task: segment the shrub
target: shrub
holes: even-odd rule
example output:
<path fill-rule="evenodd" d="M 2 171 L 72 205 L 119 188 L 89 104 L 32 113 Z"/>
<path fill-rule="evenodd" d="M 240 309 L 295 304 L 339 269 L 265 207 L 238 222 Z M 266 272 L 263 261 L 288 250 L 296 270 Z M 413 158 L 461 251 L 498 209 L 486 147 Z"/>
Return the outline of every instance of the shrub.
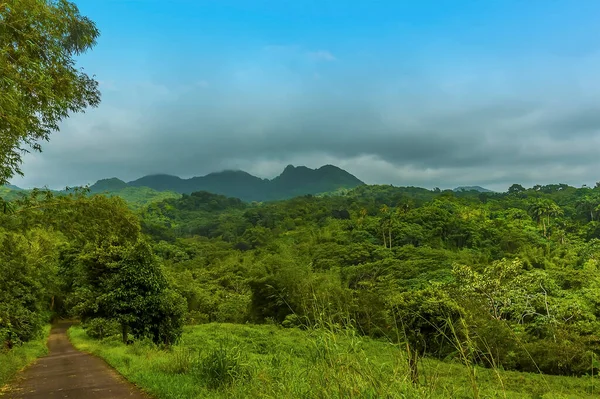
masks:
<path fill-rule="evenodd" d="M 101 339 L 119 334 L 120 330 L 119 324 L 115 320 L 111 320 L 103 318 L 93 318 L 84 322 L 82 326 L 86 332 L 88 336 L 97 339 Z"/>

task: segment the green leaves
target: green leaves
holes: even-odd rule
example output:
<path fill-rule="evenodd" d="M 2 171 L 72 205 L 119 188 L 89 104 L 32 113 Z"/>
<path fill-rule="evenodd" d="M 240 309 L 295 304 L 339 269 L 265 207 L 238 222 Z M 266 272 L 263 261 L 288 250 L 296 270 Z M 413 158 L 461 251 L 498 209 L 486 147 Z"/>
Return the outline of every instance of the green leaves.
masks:
<path fill-rule="evenodd" d="M 74 56 L 84 53 L 95 45 L 99 32 L 92 21 L 81 15 L 74 4 L 65 0 L 52 1 L 40 0 L 7 0 L 0 6 L 0 94 L 0 179 L 0 185 L 5 184 L 15 174 L 21 174 L 22 153 L 30 150 L 41 151 L 40 141 L 49 140 L 50 134 L 58 129 L 59 123 L 71 113 L 82 112 L 87 108 L 97 106 L 101 100 L 97 82 L 82 71 L 75 68 Z"/>
<path fill-rule="evenodd" d="M 64 269 L 71 271 L 72 281 L 70 285 L 72 289 L 67 298 L 67 302 L 73 304 L 73 311 L 84 320 L 100 318 L 119 322 L 126 331 L 130 331 L 137 337 L 150 336 L 156 343 L 173 344 L 180 336 L 186 308 L 185 300 L 177 293 L 170 290 L 160 267 L 148 243 L 140 239 L 134 242 L 123 242 L 117 238 L 101 241 L 95 244 L 89 243 L 79 250 L 75 257 L 65 258 Z"/>

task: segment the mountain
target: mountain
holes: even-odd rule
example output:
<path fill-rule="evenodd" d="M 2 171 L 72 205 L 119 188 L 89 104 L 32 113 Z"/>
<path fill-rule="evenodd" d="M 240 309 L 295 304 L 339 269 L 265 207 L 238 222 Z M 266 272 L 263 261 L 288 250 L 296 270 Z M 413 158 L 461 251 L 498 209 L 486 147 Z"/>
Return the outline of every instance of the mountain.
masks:
<path fill-rule="evenodd" d="M 461 186 L 456 188 L 453 191 L 457 192 L 462 191 L 475 191 L 483 193 L 492 192 L 494 191 L 478 186 Z"/>
<path fill-rule="evenodd" d="M 8 184 L 6 185 L 2 187 L 4 187 L 11 190 L 21 191 L 24 190 L 19 187 L 14 185 Z"/>
<path fill-rule="evenodd" d="M 132 187 L 148 187 L 158 191 L 171 191 L 184 194 L 189 194 L 193 192 L 204 191 L 241 199 L 245 201 L 267 201 L 284 199 L 303 195 L 324 193 L 346 188 L 353 188 L 364 184 L 363 182 L 351 174 L 333 165 L 326 165 L 317 169 L 311 169 L 304 166 L 295 167 L 289 164 L 280 175 L 271 180 L 259 178 L 243 171 L 229 170 L 209 174 L 204 176 L 185 179 L 175 176 L 163 174 L 149 175 L 127 183 L 117 179 L 108 179 L 102 180 L 93 185 L 92 189 L 97 185 L 101 187 L 114 185 L 121 189 L 122 184 Z"/>
<path fill-rule="evenodd" d="M 315 194 L 334 191 L 343 188 L 353 188 L 365 184 L 350 173 L 332 165 L 326 165 L 318 169 L 311 169 L 304 166 L 295 167 L 289 164 L 280 175 L 273 179 L 270 183 L 275 193 L 285 193 L 285 197 L 290 197 L 309 194 Z"/>
<path fill-rule="evenodd" d="M 117 178 L 111 178 L 107 179 L 103 179 L 99 180 L 89 188 L 92 193 L 98 193 L 108 191 L 115 191 L 123 189 L 128 187 L 127 183 Z"/>

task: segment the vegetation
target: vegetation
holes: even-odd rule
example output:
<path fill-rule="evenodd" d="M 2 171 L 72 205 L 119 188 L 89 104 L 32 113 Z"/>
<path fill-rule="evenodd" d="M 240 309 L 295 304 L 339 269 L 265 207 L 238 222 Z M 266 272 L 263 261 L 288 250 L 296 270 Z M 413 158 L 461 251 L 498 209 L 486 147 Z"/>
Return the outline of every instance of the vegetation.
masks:
<path fill-rule="evenodd" d="M 141 234 L 139 221 L 121 199 L 102 196 L 87 196 L 85 192 L 76 191 L 67 195 L 55 196 L 50 192 L 33 191 L 29 196 L 10 203 L 9 212 L 0 215 L 0 266 L 0 346 L 8 350 L 34 338 L 52 315 L 80 317 L 84 322 L 100 318 L 106 322 L 117 321 L 120 325 L 125 342 L 129 331 L 137 338 L 148 336 L 158 343 L 171 343 L 181 334 L 184 300 L 169 288 L 158 259 L 153 254 L 150 246 Z"/>
<path fill-rule="evenodd" d="M 87 107 L 99 105 L 100 98 L 97 82 L 82 71 L 75 68 L 74 57 L 85 52 L 94 46 L 99 33 L 94 23 L 80 14 L 76 6 L 67 0 L 52 1 L 42 0 L 4 0 L 0 5 L 0 94 L 0 185 L 4 184 L 16 173 L 21 174 L 22 152 L 30 149 L 41 151 L 40 141 L 49 139 L 51 133 L 57 130 L 60 122 L 71 112 L 83 112 Z"/>
<path fill-rule="evenodd" d="M 43 350 L 39 340 L 52 317 L 78 317 L 83 324 L 70 333 L 77 346 L 105 357 L 125 375 L 159 397 L 542 397 L 549 398 L 594 397 L 600 341 L 600 186 L 577 188 L 559 184 L 526 188 L 514 183 L 506 193 L 492 193 L 476 187 L 445 191 L 411 187 L 367 186 L 341 169 L 328 165 L 317 170 L 290 167 L 270 182 L 241 172 L 226 172 L 185 180 L 170 176 L 152 176 L 127 184 L 113 178 L 98 184 L 92 193 L 82 188 L 60 192 L 1 188 L 0 219 L 0 382 Z M 99 31 L 67 0 L 7 0 L 0 7 L 0 185 L 19 172 L 22 149 L 40 150 L 40 145 L 67 115 L 98 104 L 97 82 L 74 68 L 73 56 L 92 48 Z M 151 189 L 183 192 L 158 194 Z M 136 203 L 128 206 L 119 194 Z"/>
<path fill-rule="evenodd" d="M 96 354 L 104 358 L 123 375 L 158 398 L 326 398 L 473 398 L 473 389 L 468 369 L 458 363 L 448 363 L 427 359 L 422 362 L 421 373 L 422 386 L 416 386 L 411 383 L 404 349 L 400 346 L 356 335 L 350 331 L 314 330 L 302 331 L 296 328 L 284 328 L 271 325 L 213 324 L 186 327 L 179 344 L 165 352 L 148 343 L 138 342 L 130 346 L 123 345 L 117 337 L 100 340 L 90 339 L 79 326 L 69 330 L 70 338 L 77 348 Z M 493 370 L 476 367 L 477 388 L 481 398 L 593 398 L 598 394 L 591 377 L 574 378 Z"/>
<path fill-rule="evenodd" d="M 13 378 L 16 373 L 23 368 L 39 357 L 46 354 L 48 350 L 46 343 L 50 330 L 50 326 L 46 325 L 38 335 L 28 342 L 9 351 L 5 350 L 0 350 L 0 397 L 2 394 L 2 387 Z"/>
<path fill-rule="evenodd" d="M 365 186 L 331 195 L 298 197 L 287 201 L 248 204 L 234 198 L 202 192 L 152 203 L 133 213 L 120 198 L 75 191 L 63 196 L 37 190 L 9 204 L 7 213 L 0 216 L 3 238 L 1 328 L 5 351 L 31 339 L 53 314 L 81 317 L 86 334 L 77 329 L 76 336 L 108 360 L 120 353 L 138 354 L 113 363 L 134 380 L 162 397 L 171 397 L 173 372 L 157 368 L 179 368 L 180 354 L 197 351 L 191 372 L 181 372 L 181 386 L 203 395 L 218 397 L 226 392 L 249 396 L 258 394 L 257 379 L 265 378 L 275 384 L 261 394 L 291 396 L 299 392 L 319 396 L 313 390 L 324 377 L 343 385 L 327 387 L 322 395 L 337 395 L 351 390 L 376 397 L 395 391 L 418 397 L 442 397 L 452 390 L 466 396 L 505 395 L 522 388 L 507 386 L 514 372 L 541 373 L 540 381 L 548 380 L 548 375 L 593 376 L 598 368 L 598 301 L 600 242 L 596 209 L 600 203 L 600 187 L 579 189 L 559 184 L 500 193 L 458 192 L 384 186 Z M 321 364 L 318 374 L 306 370 L 302 381 L 292 382 L 288 375 L 286 386 L 244 346 L 234 350 L 225 340 L 201 352 L 193 337 L 200 330 L 228 336 L 242 326 L 206 323 L 244 323 L 246 331 L 270 329 L 278 340 L 291 333 L 308 347 L 324 340 L 369 342 L 374 352 Z M 452 386 L 440 376 L 460 369 L 466 384 Z M 295 368 L 315 354 L 281 360 L 277 368 Z M 373 364 L 359 359 L 383 357 L 393 347 L 395 363 L 392 369 L 384 359 Z M 571 381 L 583 393 L 590 393 L 592 381 L 584 378 Z M 549 385 L 547 397 L 569 397 L 570 392 Z M 360 370 L 360 381 L 341 376 L 349 367 Z M 532 374 L 522 374 L 526 384 L 539 385 Z M 387 383 L 393 376 L 402 376 L 397 383 Z M 180 341 L 183 323 L 190 325 Z M 340 345 L 339 356 L 351 349 Z M 260 327 L 270 323 L 280 327 Z"/>
<path fill-rule="evenodd" d="M 135 211 L 140 210 L 146 206 L 155 202 L 159 202 L 168 199 L 176 199 L 181 197 L 181 195 L 170 191 L 157 191 L 147 187 L 126 187 L 121 189 L 108 191 L 98 193 L 110 196 L 114 196 L 122 198 L 130 208 Z"/>

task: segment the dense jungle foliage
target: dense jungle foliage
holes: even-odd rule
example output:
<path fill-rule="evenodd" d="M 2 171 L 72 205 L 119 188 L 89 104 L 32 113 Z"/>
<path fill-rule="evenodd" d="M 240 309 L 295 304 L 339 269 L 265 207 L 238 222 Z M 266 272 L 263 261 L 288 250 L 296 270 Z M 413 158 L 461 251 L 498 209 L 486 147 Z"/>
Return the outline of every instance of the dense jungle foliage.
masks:
<path fill-rule="evenodd" d="M 394 340 L 408 340 L 415 356 L 458 357 L 456 345 L 468 342 L 478 363 L 518 370 L 562 374 L 589 374 L 599 349 L 599 323 L 600 187 L 578 189 L 561 184 L 524 188 L 515 184 L 504 194 L 442 191 L 386 186 L 363 186 L 340 196 L 300 197 L 288 201 L 249 205 L 237 200 L 201 192 L 152 204 L 140 212 L 143 230 L 153 238 L 155 251 L 163 259 L 170 281 L 188 301 L 188 322 L 273 322 L 288 326 L 309 326 L 325 318 L 339 324 L 352 326 L 362 334 Z"/>
<path fill-rule="evenodd" d="M 577 188 L 561 185 L 537 186 L 527 190 L 515 184 L 505 193 L 456 192 L 392 186 L 363 186 L 343 194 L 327 196 L 306 196 L 280 202 L 248 204 L 233 198 L 201 192 L 151 203 L 135 214 L 118 198 L 76 192 L 63 197 L 37 191 L 16 201 L 6 203 L 6 212 L 1 215 L 0 336 L 3 347 L 9 348 L 32 339 L 52 314 L 82 317 L 91 335 L 100 336 L 117 332 L 168 344 L 177 340 L 184 322 L 276 323 L 286 327 L 311 328 L 326 323 L 353 329 L 364 336 L 408 344 L 408 358 L 418 379 L 417 360 L 423 356 L 461 360 L 467 351 L 470 360 L 485 366 L 552 374 L 583 375 L 594 371 L 599 348 L 600 230 L 600 186 Z"/>

